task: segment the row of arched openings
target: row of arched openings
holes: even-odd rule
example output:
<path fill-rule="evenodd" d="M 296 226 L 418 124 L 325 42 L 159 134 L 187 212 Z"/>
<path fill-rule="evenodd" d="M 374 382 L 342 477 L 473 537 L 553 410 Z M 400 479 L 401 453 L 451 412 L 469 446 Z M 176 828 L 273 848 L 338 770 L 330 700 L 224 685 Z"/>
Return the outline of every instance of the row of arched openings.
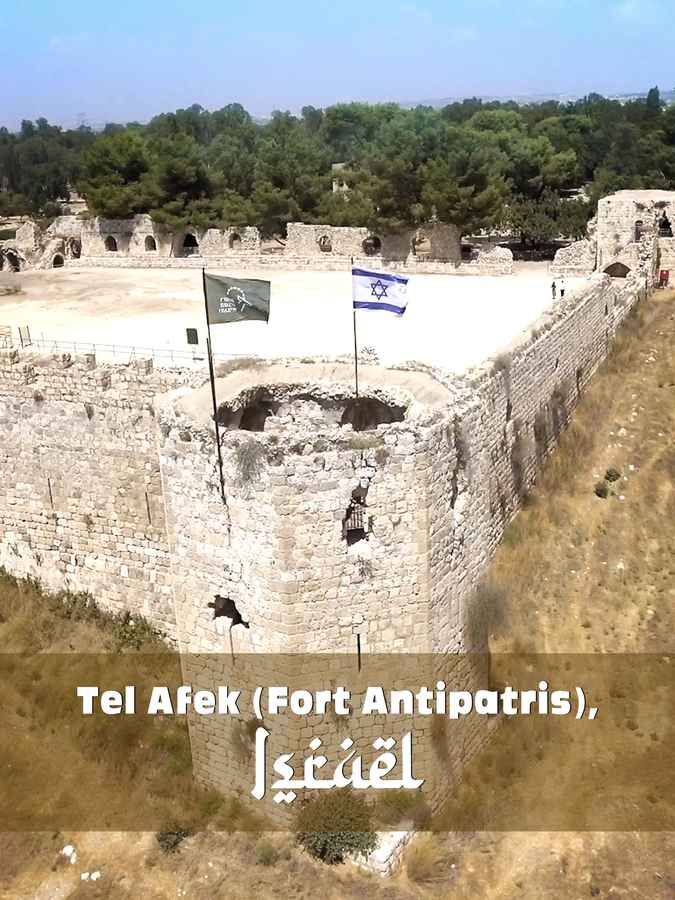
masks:
<path fill-rule="evenodd" d="M 379 254 L 382 249 L 382 244 L 381 239 L 377 236 L 371 235 L 362 242 L 362 250 L 366 256 L 373 256 Z M 326 253 L 331 253 L 333 249 L 332 241 L 329 235 L 325 234 L 320 236 L 317 241 L 320 251 Z M 232 237 L 229 244 L 232 248 Z"/>
<path fill-rule="evenodd" d="M 182 244 L 183 256 L 196 255 L 199 253 L 199 244 L 196 236 L 191 233 L 187 233 L 184 238 Z M 104 239 L 104 245 L 106 252 L 118 252 L 119 249 L 117 240 L 114 236 L 110 235 Z M 155 236 L 147 235 L 144 241 L 144 248 L 146 252 L 156 252 L 158 248 Z M 238 249 L 242 243 L 241 235 L 234 233 L 229 236 L 229 247 L 232 249 Z"/>
<path fill-rule="evenodd" d="M 118 244 L 116 238 L 112 236 L 107 236 L 104 242 L 105 250 L 108 252 L 118 252 Z M 145 237 L 144 246 L 146 252 L 152 252 L 157 250 L 157 246 L 156 239 L 152 236 L 149 235 Z"/>

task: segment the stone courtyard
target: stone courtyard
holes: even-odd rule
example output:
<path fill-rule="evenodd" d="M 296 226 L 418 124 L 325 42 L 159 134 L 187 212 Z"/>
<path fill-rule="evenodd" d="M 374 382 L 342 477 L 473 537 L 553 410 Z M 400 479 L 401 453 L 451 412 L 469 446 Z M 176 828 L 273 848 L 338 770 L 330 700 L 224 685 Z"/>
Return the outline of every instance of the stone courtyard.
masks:
<path fill-rule="evenodd" d="M 183 269 L 77 269 L 64 268 L 0 274 L 1 282 L 21 287 L 21 293 L 0 297 L 0 326 L 28 326 L 33 340 L 44 339 L 43 350 L 78 349 L 50 344 L 55 341 L 97 345 L 98 359 L 123 362 L 129 358 L 121 348 L 114 353 L 100 345 L 187 351 L 186 328 L 197 328 L 200 340 L 196 355 L 203 366 L 206 334 L 200 270 Z M 545 264 L 521 264 L 514 276 L 480 276 L 461 278 L 432 275 L 411 275 L 408 311 L 400 321 L 391 316 L 365 312 L 358 315 L 359 346 L 373 348 L 384 364 L 416 360 L 458 372 L 477 364 L 521 333 L 551 303 L 551 281 Z M 350 274 L 348 268 L 343 272 L 296 272 L 246 271 L 246 276 L 272 280 L 271 318 L 268 326 L 246 322 L 213 328 L 214 351 L 222 355 L 269 356 L 339 355 L 353 353 Z M 583 280 L 569 278 L 567 287 L 572 292 Z M 239 274 L 236 267 L 210 270 Z M 157 363 L 172 364 L 166 354 Z"/>

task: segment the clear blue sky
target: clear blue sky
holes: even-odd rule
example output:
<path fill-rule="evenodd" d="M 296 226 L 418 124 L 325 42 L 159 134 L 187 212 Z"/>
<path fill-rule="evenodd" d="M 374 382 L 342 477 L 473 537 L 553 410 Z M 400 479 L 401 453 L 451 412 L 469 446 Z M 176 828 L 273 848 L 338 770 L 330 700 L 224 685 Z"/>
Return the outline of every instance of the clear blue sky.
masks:
<path fill-rule="evenodd" d="M 132 0 L 23 0 L 9 0 L 2 9 L 2 89 L 0 124 L 16 127 L 22 118 L 44 117 L 71 126 L 83 114 L 91 124 L 149 118 L 156 113 L 198 102 L 211 109 L 238 100 L 254 114 L 263 116 L 275 108 L 296 110 L 306 104 L 323 106 L 342 100 L 417 100 L 452 96 L 641 91 L 655 84 L 668 91 L 675 83 L 672 49 L 674 0 L 410 0 L 276 0 Z"/>

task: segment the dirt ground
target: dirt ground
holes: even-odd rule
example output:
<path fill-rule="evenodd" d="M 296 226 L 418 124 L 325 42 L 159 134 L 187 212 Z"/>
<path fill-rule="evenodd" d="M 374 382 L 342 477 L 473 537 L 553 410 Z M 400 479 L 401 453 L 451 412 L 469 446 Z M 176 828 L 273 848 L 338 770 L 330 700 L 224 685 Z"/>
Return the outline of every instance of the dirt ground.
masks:
<path fill-rule="evenodd" d="M 3 282 L 20 286 L 21 294 L 0 297 L 0 326 L 28 326 L 34 339 L 97 343 L 100 358 L 107 358 L 99 345 L 110 345 L 187 350 L 185 328 L 197 328 L 202 348 L 206 342 L 201 270 L 64 269 L 2 274 Z M 551 282 L 546 263 L 521 265 L 511 277 L 421 275 L 410 277 L 408 308 L 404 317 L 365 312 L 358 315 L 359 346 L 374 348 L 385 364 L 415 360 L 436 364 L 456 372 L 479 363 L 509 343 L 551 304 Z M 267 357 L 352 354 L 353 346 L 350 272 L 275 272 L 263 270 L 247 272 L 242 277 L 256 277 L 272 281 L 272 300 L 269 326 L 256 322 L 242 322 L 212 329 L 214 352 Z M 572 291 L 581 281 L 568 278 L 568 290 Z M 124 362 L 124 352 L 118 349 L 116 358 Z"/>
<path fill-rule="evenodd" d="M 675 629 L 675 442 L 675 294 L 656 293 L 629 322 L 618 339 L 615 352 L 593 381 L 557 451 L 548 463 L 531 498 L 508 531 L 490 572 L 493 603 L 501 608 L 491 628 L 491 650 L 503 652 L 522 650 L 553 653 L 610 652 L 672 654 Z M 407 900 L 421 897 L 457 900 L 579 900 L 592 897 L 635 900 L 673 900 L 675 896 L 675 834 L 666 832 L 444 832 L 416 839 L 406 853 L 402 870 L 389 880 L 365 874 L 350 864 L 330 868 L 312 860 L 283 835 L 271 836 L 276 849 L 271 864 L 263 864 L 257 835 L 212 831 L 189 836 L 172 855 L 161 852 L 152 833 L 0 834 L 0 896 L 3 900 L 107 898 L 161 900 L 174 896 L 195 900 L 266 898 Z M 539 784 L 525 772 L 523 789 L 536 809 Z M 75 847 L 78 859 L 71 865 L 60 852 L 67 843 Z M 101 872 L 98 881 L 82 880 L 83 873 Z M 91 646 L 91 624 L 81 637 Z"/>

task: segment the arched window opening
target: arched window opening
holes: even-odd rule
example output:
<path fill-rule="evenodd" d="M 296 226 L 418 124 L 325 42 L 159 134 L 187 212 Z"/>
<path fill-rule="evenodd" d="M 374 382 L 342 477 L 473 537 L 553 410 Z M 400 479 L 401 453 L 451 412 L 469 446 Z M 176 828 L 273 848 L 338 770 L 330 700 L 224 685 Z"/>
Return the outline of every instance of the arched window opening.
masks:
<path fill-rule="evenodd" d="M 663 214 L 659 221 L 659 237 L 672 238 L 673 236 L 673 232 L 671 223 L 666 214 L 665 209 Z"/>
<path fill-rule="evenodd" d="M 3 267 L 12 272 L 20 272 L 20 261 L 18 255 L 12 251 L 5 251 L 4 260 L 4 265 Z"/>
<path fill-rule="evenodd" d="M 644 223 L 641 219 L 635 222 L 635 236 L 634 238 L 635 242 L 639 242 L 644 232 Z"/>
<path fill-rule="evenodd" d="M 373 256 L 379 254 L 382 248 L 382 244 L 381 240 L 378 236 L 372 235 L 364 240 L 362 244 L 363 251 L 366 256 Z"/>
<path fill-rule="evenodd" d="M 56 254 L 53 259 L 52 266 L 54 268 L 59 268 L 64 266 L 64 257 L 60 254 Z"/>
<path fill-rule="evenodd" d="M 152 252 L 157 250 L 157 244 L 154 236 L 147 235 L 145 239 L 145 252 Z"/>
<path fill-rule="evenodd" d="M 619 262 L 615 262 L 607 267 L 604 272 L 610 276 L 616 278 L 626 278 L 630 272 L 630 268 L 624 264 Z"/>
<path fill-rule="evenodd" d="M 322 235 L 318 240 L 318 245 L 321 252 L 328 253 L 332 252 L 332 243 L 331 238 L 327 235 Z"/>
<path fill-rule="evenodd" d="M 183 243 L 183 254 L 186 256 L 195 255 L 199 253 L 199 247 L 197 239 L 195 235 L 191 233 L 187 233 L 184 238 Z"/>
<path fill-rule="evenodd" d="M 66 246 L 66 254 L 75 259 L 80 258 L 81 254 L 81 242 L 77 239 L 72 238 L 67 241 Z"/>
<path fill-rule="evenodd" d="M 412 253 L 416 256 L 429 256 L 431 252 L 431 242 L 429 236 L 423 233 L 417 233 L 412 240 Z"/>
<path fill-rule="evenodd" d="M 242 240 L 241 236 L 237 233 L 232 233 L 229 238 L 229 248 L 235 251 L 240 249 L 242 244 Z"/>
<path fill-rule="evenodd" d="M 351 499 L 342 522 L 343 538 L 349 547 L 363 540 L 367 540 L 370 522 L 368 521 L 366 500 L 368 491 L 367 482 L 360 485 L 352 491 Z"/>
<path fill-rule="evenodd" d="M 106 252 L 118 252 L 118 247 L 116 239 L 112 236 L 108 236 L 105 240 L 104 244 Z"/>

